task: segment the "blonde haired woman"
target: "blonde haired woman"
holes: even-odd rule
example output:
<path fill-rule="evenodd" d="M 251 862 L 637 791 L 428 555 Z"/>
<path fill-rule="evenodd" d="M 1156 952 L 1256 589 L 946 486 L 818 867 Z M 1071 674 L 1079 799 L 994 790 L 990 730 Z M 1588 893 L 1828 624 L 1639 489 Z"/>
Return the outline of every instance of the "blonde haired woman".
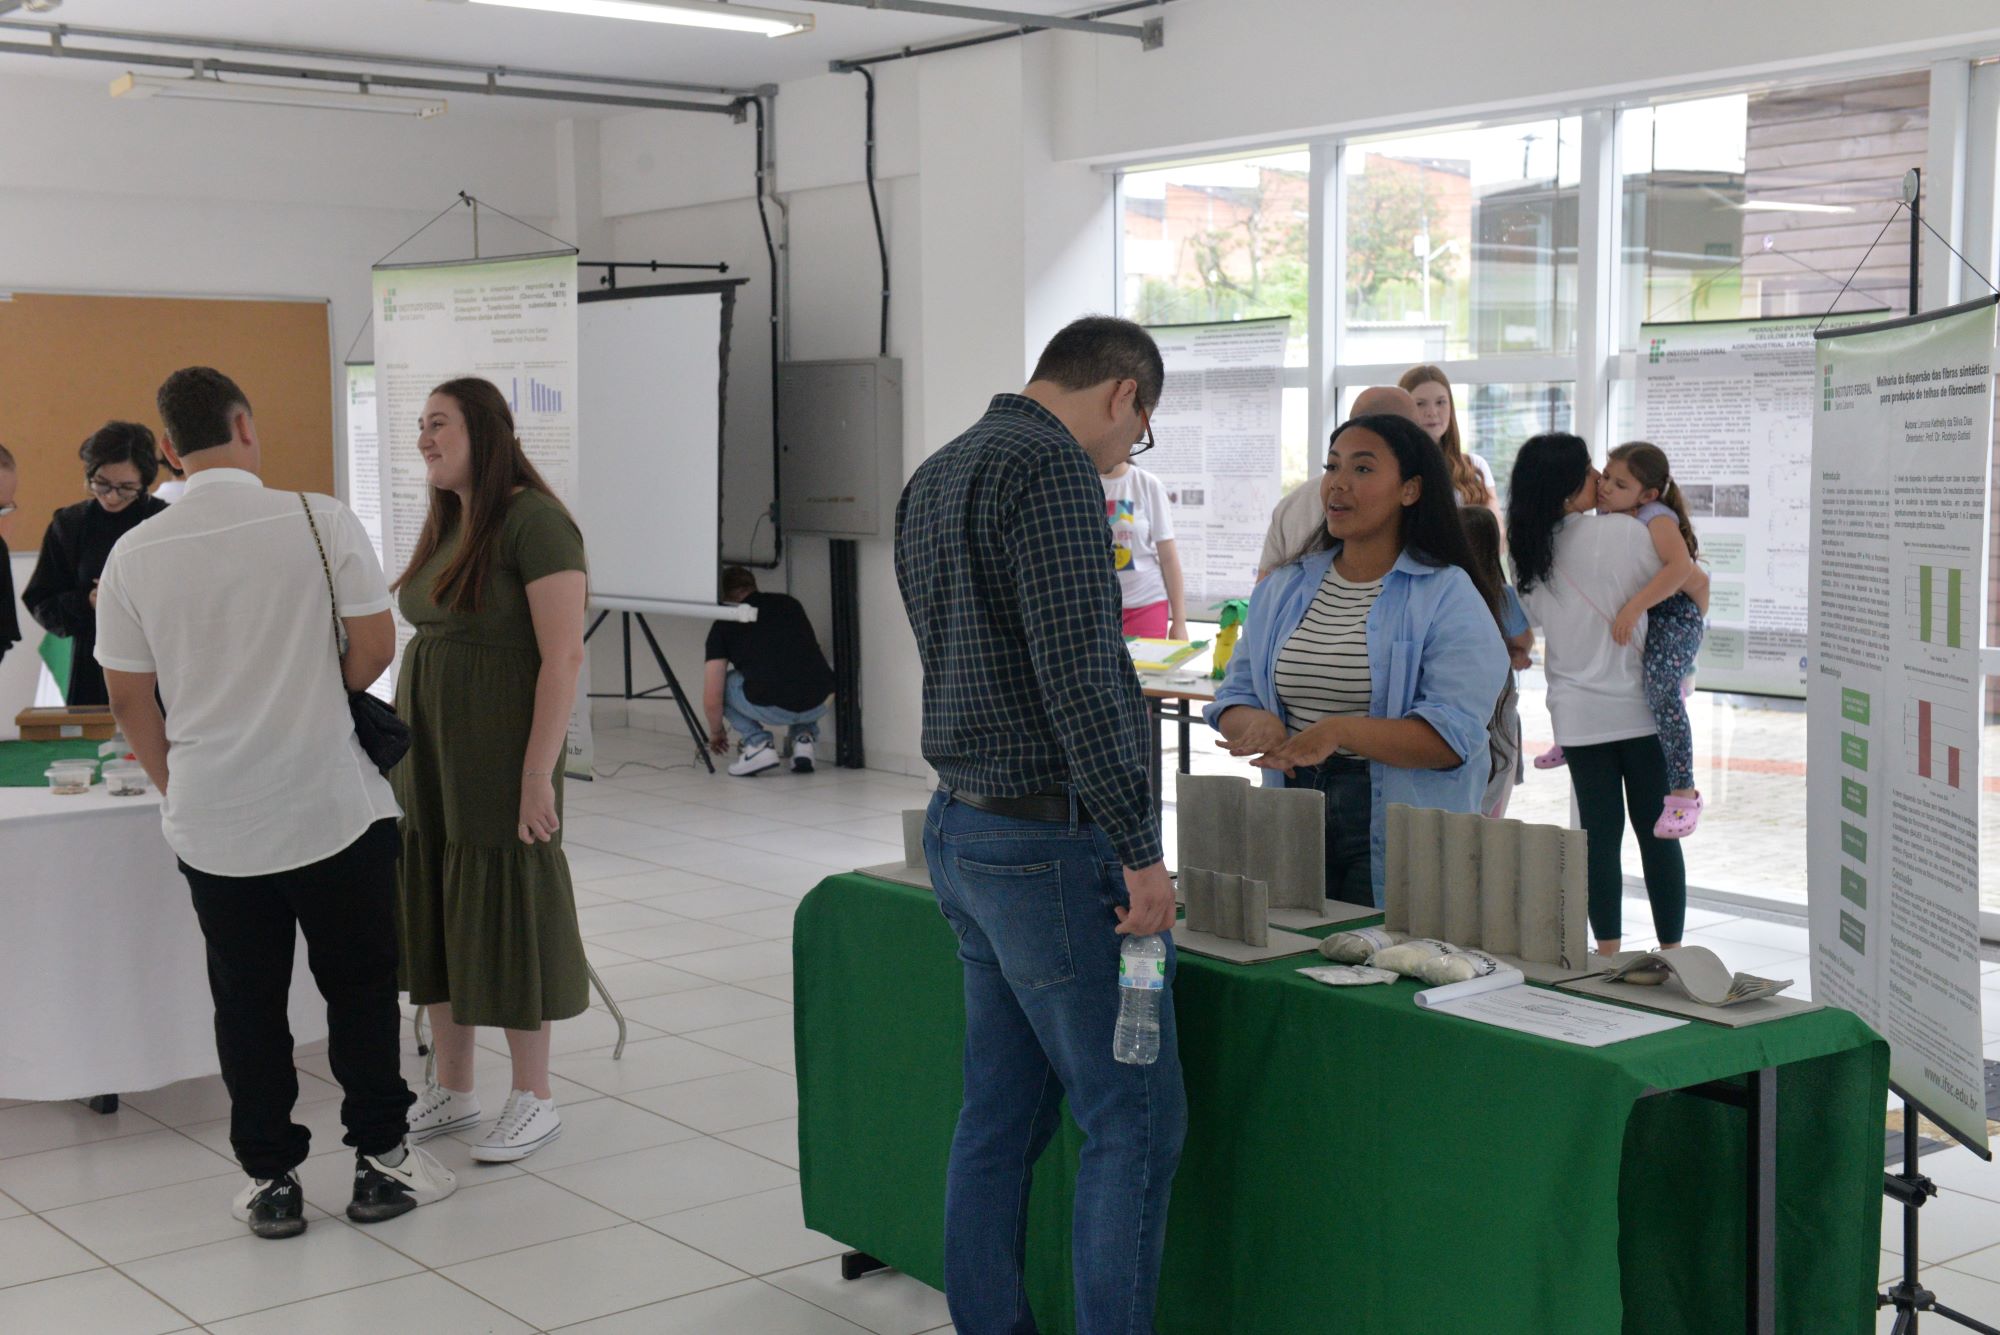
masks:
<path fill-rule="evenodd" d="M 1504 522 L 1493 474 L 1487 460 L 1464 447 L 1457 417 L 1451 384 L 1441 369 L 1433 364 L 1412 366 L 1398 381 L 1399 386 L 1412 394 L 1417 410 L 1417 421 L 1440 447 L 1460 505 L 1484 506 Z"/>

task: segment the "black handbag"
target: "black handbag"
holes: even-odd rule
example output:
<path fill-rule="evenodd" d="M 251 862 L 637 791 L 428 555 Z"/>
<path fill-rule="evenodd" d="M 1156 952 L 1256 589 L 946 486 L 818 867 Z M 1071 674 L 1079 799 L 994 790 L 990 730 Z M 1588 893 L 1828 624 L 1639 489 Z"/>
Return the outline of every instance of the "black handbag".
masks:
<path fill-rule="evenodd" d="M 385 776 L 402 759 L 413 744 L 411 731 L 392 706 L 367 692 L 349 690 L 348 701 L 357 739 L 370 759 Z M 347 635 L 337 610 L 337 600 L 330 568 L 306 494 L 298 493 L 318 550 L 329 593 L 338 668 L 347 648 Z"/>

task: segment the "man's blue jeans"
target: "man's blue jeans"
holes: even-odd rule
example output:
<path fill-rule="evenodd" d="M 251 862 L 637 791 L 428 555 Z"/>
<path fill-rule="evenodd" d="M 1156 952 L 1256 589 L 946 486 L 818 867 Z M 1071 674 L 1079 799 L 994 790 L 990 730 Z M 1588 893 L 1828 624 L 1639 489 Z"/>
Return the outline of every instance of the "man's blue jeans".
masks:
<path fill-rule="evenodd" d="M 808 711 L 792 711 L 751 702 L 745 697 L 741 673 L 731 669 L 726 676 L 723 711 L 727 722 L 742 737 L 745 751 L 772 744 L 773 738 L 770 728 L 787 727 L 795 734 L 817 741 L 818 721 L 827 710 L 824 703 Z"/>
<path fill-rule="evenodd" d="M 938 790 L 927 813 L 924 848 L 940 907 L 959 938 L 965 993 L 964 1097 L 948 1165 L 944 1275 L 951 1315 L 961 1335 L 1032 1335 L 1037 1329 L 1023 1286 L 1027 1210 L 1033 1166 L 1057 1128 L 1063 1098 L 1085 1136 L 1074 1199 L 1073 1259 L 1078 1335 L 1147 1335 L 1152 1329 L 1169 1197 L 1186 1130 L 1187 1114 L 1171 996 L 1176 954 L 1167 940 L 1168 989 L 1161 995 L 1161 1056 L 1150 1067 L 1121 1064 L 1113 1057 L 1121 944 L 1113 908 L 1128 903 L 1121 867 L 1107 837 L 1092 824 L 1026 821 L 977 810 Z"/>

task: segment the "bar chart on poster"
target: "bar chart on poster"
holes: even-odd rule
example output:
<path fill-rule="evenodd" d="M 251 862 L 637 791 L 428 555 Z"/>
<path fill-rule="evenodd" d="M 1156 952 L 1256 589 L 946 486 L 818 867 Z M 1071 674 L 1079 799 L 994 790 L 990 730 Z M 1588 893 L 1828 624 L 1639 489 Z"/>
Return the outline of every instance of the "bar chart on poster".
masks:
<path fill-rule="evenodd" d="M 1967 759 L 1975 754 L 1974 727 L 1970 711 L 1961 704 L 1946 704 L 1917 696 L 1905 701 L 1904 739 L 1907 750 L 1906 767 L 1920 778 L 1942 783 L 1955 790 L 1964 789 Z"/>
<path fill-rule="evenodd" d="M 1921 564 L 1916 573 L 1906 577 L 1904 591 L 1906 609 L 1905 628 L 1911 637 L 1924 643 L 1957 649 L 1974 646 L 1974 602 L 1970 596 L 1966 572 L 1958 567 Z"/>

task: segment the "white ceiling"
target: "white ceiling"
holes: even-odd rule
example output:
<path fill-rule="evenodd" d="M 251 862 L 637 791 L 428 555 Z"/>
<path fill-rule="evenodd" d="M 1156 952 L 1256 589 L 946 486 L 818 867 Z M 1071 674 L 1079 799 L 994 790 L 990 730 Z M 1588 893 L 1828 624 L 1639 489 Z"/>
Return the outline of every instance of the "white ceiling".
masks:
<path fill-rule="evenodd" d="M 572 72 L 746 87 L 787 81 L 826 72 L 828 62 L 990 30 L 991 24 L 796 0 L 757 0 L 763 7 L 813 13 L 814 32 L 776 39 L 641 22 L 550 14 L 435 0 L 64 0 L 59 9 L 41 16 L 18 10 L 8 19 L 350 50 Z M 0 70 L 45 76 L 64 75 L 108 80 L 112 66 L 95 62 L 0 56 Z M 1040 14 L 1078 13 L 1079 0 L 994 0 L 1009 9 Z M 541 108 L 549 118 L 587 114 L 574 105 L 548 104 Z M 38 41 L 17 29 L 0 29 L 0 42 Z M 286 58 L 243 55 L 241 60 L 285 64 Z M 73 36 L 72 45 L 104 47 L 106 42 Z M 1115 21 L 1136 23 L 1148 15 L 1136 12 Z M 542 105 L 515 102 L 513 111 Z"/>

